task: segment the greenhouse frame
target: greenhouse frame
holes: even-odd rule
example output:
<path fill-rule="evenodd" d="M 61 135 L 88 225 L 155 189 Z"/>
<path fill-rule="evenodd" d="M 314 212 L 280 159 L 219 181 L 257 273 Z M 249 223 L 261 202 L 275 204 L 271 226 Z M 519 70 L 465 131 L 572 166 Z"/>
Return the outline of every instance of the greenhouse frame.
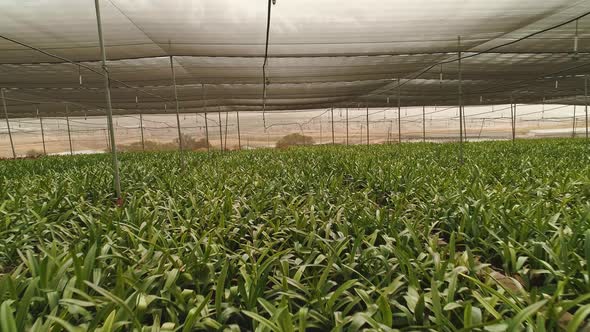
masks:
<path fill-rule="evenodd" d="M 378 262 L 391 253 L 400 261 L 376 272 L 375 280 L 369 276 L 373 263 L 362 273 L 352 269 L 332 278 L 330 267 L 348 260 L 339 256 L 343 249 L 326 244 L 326 252 L 304 262 L 306 267 L 326 266 L 314 283 L 317 293 L 302 287 L 303 268 L 284 280 L 298 260 L 266 252 L 257 257 L 273 257 L 273 278 L 265 276 L 284 292 L 270 298 L 252 276 L 241 284 L 230 277 L 246 273 L 247 267 L 231 268 L 248 254 L 195 268 L 215 282 L 209 289 L 189 288 L 197 294 L 186 308 L 162 295 L 137 295 L 122 300 L 89 280 L 101 280 L 79 254 L 62 267 L 75 266 L 77 279 L 67 285 L 104 297 L 95 304 L 85 292 L 79 299 L 48 299 L 43 314 L 49 319 L 35 321 L 35 304 L 23 309 L 16 302 L 30 295 L 15 280 L 25 266 L 36 279 L 30 252 L 56 257 L 49 247 L 36 248 L 0 243 L 7 256 L 0 257 L 0 316 L 0 330 L 42 330 L 49 327 L 113 330 L 140 330 L 149 323 L 163 330 L 209 330 L 304 331 L 309 317 L 311 330 L 474 330 L 565 329 L 590 328 L 589 277 L 590 240 L 588 194 L 590 41 L 590 0 L 414 0 L 325 0 L 60 0 L 32 1 L 0 0 L 0 186 L 6 202 L 25 195 L 27 182 L 41 188 L 46 166 L 56 179 L 84 178 L 84 189 L 62 189 L 83 201 L 69 205 L 75 212 L 56 213 L 56 220 L 70 222 L 86 202 L 100 201 L 113 220 L 134 219 L 129 206 L 142 207 L 133 191 L 151 182 L 173 193 L 160 201 L 188 202 L 205 210 L 209 204 L 229 213 L 246 196 L 274 202 L 309 188 L 303 198 L 326 193 L 327 202 L 337 201 L 357 213 L 371 210 L 362 227 L 352 223 L 330 231 L 345 212 L 328 202 L 324 207 L 330 216 L 323 235 L 299 225 L 300 218 L 315 214 L 315 208 L 285 211 L 284 219 L 297 224 L 292 234 L 305 231 L 308 248 L 360 231 L 343 246 L 364 255 L 363 246 L 383 252 L 365 259 Z M 474 194 L 476 184 L 495 194 L 508 172 L 519 185 L 490 219 L 515 220 L 510 208 L 531 207 L 525 218 L 551 220 L 542 226 L 529 224 L 522 229 L 552 235 L 526 247 L 490 231 L 490 251 L 504 252 L 507 261 L 480 264 L 469 247 L 484 235 L 470 216 L 483 219 L 485 195 Z M 388 248 L 399 242 L 410 248 L 420 232 L 428 233 L 419 249 L 433 257 L 434 276 L 422 290 L 406 256 Z M 28 202 L 0 204 L 0 217 L 5 214 L 4 236 L 11 241 L 22 236 L 11 233 L 11 221 L 39 215 L 47 206 L 18 215 Z M 103 166 L 108 152 L 109 193 L 95 194 L 102 183 L 79 174 L 94 164 Z M 350 188 L 350 200 L 335 196 L 333 189 L 307 187 L 289 174 L 324 185 L 320 176 Z M 227 174 L 247 174 L 249 160 L 260 168 L 243 184 L 256 189 L 236 199 L 228 188 L 242 188 Z M 130 302 L 170 301 L 150 318 L 131 315 Z M 398 233 L 384 235 L 383 220 L 403 219 L 396 203 L 415 213 Z M 211 192 L 202 189 L 193 197 L 187 185 L 210 170 Z M 221 251 L 206 233 L 193 250 L 206 256 Z M 171 288 L 185 271 L 173 261 L 180 255 L 168 256 L 175 269 L 166 271 L 164 285 Z M 291 191 L 256 187 L 268 180 L 260 174 L 286 181 Z M 439 249 L 444 247 L 456 269 L 441 273 Z M 435 226 L 464 213 L 457 231 Z M 391 300 L 403 279 L 409 285 L 402 302 Z M 299 306 L 303 296 L 288 293 L 292 286 L 318 302 Z M 556 176 L 556 183 L 537 181 L 527 186 L 526 177 Z M 405 265 L 402 279 L 379 274 Z M 529 289 L 538 281 L 560 296 Z M 417 198 L 402 201 L 415 191 L 433 202 L 432 207 Z M 103 231 L 87 231 L 98 239 L 115 225 L 106 221 Z M 482 292 L 453 302 L 468 290 L 467 283 Z M 427 192 L 430 182 L 456 192 Z M 248 215 L 268 210 L 248 201 Z M 527 238 L 514 222 L 508 236 Z M 576 268 L 557 267 L 559 260 L 581 262 Z M 230 220 L 223 216 L 210 227 L 212 233 Z M 112 255 L 97 245 L 80 251 Z M 521 282 L 516 272 L 524 269 L 534 277 Z M 245 303 L 232 307 L 230 299 L 238 292 Z M 124 278 L 118 274 L 112 287 L 120 292 Z M 478 182 L 482 163 L 488 165 L 485 181 Z M 165 214 L 174 224 L 185 211 Z M 450 202 L 446 212 L 437 211 L 439 200 Z M 294 197 L 284 208 L 295 206 L 306 199 Z M 141 247 L 161 240 L 141 238 Z M 161 178 L 142 168 L 144 160 Z M 18 193 L 9 192 L 8 185 L 23 186 Z M 562 173 L 566 161 L 575 175 Z M 450 284 L 445 294 L 436 290 L 444 283 Z M 357 150 L 348 145 L 368 145 L 367 150 Z M 379 227 L 365 224 L 373 218 L 381 223 Z M 288 149 L 291 144 L 319 146 Z M 32 290 L 43 278 L 27 283 Z M 258 216 L 246 221 L 252 225 L 263 218 Z M 37 200 L 62 194 L 57 190 Z M 437 180 L 432 172 L 448 172 Z M 81 217 L 80 225 L 97 217 Z M 266 190 L 274 197 L 255 196 Z M 129 232 L 141 233 L 145 223 Z M 560 242 L 549 250 L 545 242 Z M 298 170 L 317 171 L 316 177 Z M 174 188 L 187 189 L 179 197 Z M 453 288 L 460 278 L 464 288 Z M 277 168 L 261 171 L 268 164 Z"/>

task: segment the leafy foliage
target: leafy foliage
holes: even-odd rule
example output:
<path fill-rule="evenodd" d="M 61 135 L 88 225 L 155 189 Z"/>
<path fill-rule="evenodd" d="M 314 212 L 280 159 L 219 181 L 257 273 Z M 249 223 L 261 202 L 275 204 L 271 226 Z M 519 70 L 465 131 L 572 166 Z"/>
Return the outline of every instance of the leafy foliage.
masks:
<path fill-rule="evenodd" d="M 0 162 L 0 327 L 1 331 L 93 330 L 110 331 L 139 330 L 255 330 L 259 331 L 354 330 L 508 331 L 522 329 L 549 331 L 565 328 L 573 331 L 585 326 L 590 309 L 590 149 L 582 140 L 568 140 L 470 143 L 465 146 L 466 164 L 458 166 L 456 144 L 410 144 L 348 147 L 342 146 L 306 147 L 281 151 L 261 150 L 230 153 L 186 153 L 187 166 L 181 171 L 176 152 L 128 153 L 121 156 L 125 205 L 118 208 L 113 202 L 109 155 L 86 155 Z"/>

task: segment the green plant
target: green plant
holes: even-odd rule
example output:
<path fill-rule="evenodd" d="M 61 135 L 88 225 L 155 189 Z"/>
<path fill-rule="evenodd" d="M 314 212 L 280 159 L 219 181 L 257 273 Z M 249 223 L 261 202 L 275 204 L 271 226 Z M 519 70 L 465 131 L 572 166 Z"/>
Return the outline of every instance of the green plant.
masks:
<path fill-rule="evenodd" d="M 0 329 L 36 331 L 57 330 L 227 330 L 290 331 L 319 330 L 422 330 L 443 331 L 576 330 L 585 326 L 590 304 L 590 168 L 588 146 L 579 139 L 466 143 L 464 166 L 457 165 L 457 144 L 418 144 L 304 147 L 284 150 L 260 150 L 229 153 L 185 153 L 186 166 L 181 169 L 175 152 L 121 154 L 125 203 L 122 208 L 113 203 L 109 155 L 56 156 L 34 160 L 0 161 Z"/>

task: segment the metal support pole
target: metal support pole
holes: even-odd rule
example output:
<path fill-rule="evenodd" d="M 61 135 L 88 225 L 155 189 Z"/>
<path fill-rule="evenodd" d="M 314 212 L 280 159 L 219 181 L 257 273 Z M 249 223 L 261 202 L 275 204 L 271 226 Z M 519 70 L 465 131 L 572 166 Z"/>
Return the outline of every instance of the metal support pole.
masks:
<path fill-rule="evenodd" d="M 178 135 L 179 145 L 179 156 L 181 168 L 184 168 L 183 145 L 182 139 L 181 128 L 179 113 L 179 104 L 177 90 L 175 72 L 173 62 L 173 56 L 170 56 L 170 63 L 173 85 L 175 104 Z"/>
<path fill-rule="evenodd" d="M 402 80 L 398 79 L 398 90 L 397 88 L 398 100 L 398 143 L 401 143 L 401 93 L 400 88 L 401 90 L 401 84 L 400 86 L 401 81 Z"/>
<path fill-rule="evenodd" d="M 208 123 L 207 112 L 204 113 L 205 119 L 205 124 L 206 134 L 207 148 L 207 152 L 210 152 L 209 136 Z"/>
<path fill-rule="evenodd" d="M 222 123 L 220 111 L 218 111 L 219 130 L 220 142 L 220 150 L 223 151 L 223 142 L 222 127 Z"/>
<path fill-rule="evenodd" d="M 143 119 L 142 112 L 139 112 L 140 126 L 141 141 L 142 147 L 142 151 L 145 151 L 144 132 L 143 123 Z M 138 98 L 136 95 L 136 111 L 138 111 Z"/>
<path fill-rule="evenodd" d="M 241 150 L 241 137 L 240 126 L 239 111 L 236 112 L 237 120 L 237 124 L 238 142 L 238 150 Z"/>
<path fill-rule="evenodd" d="M 106 63 L 106 55 L 102 30 L 102 26 L 100 12 L 99 0 L 95 0 L 95 4 L 99 41 L 101 52 L 103 74 L 105 79 L 105 94 L 107 106 L 107 119 L 110 136 L 111 153 L 112 157 L 114 180 L 114 184 L 117 198 L 120 205 L 122 202 L 119 169 L 116 148 L 114 131 L 112 117 L 112 108 L 110 90 L 110 80 L 108 70 Z"/>
<path fill-rule="evenodd" d="M 573 116 L 572 133 L 572 138 L 575 138 L 576 132 L 576 105 L 574 104 Z"/>
<path fill-rule="evenodd" d="M 142 151 L 145 151 L 144 131 L 143 124 L 143 118 L 142 113 L 139 114 L 140 118 L 140 127 L 141 137 Z"/>
<path fill-rule="evenodd" d="M 224 150 L 228 151 L 227 150 L 227 143 L 228 125 L 228 113 L 226 110 L 225 125 L 225 131 L 224 136 L 225 134 L 224 143 Z"/>
<path fill-rule="evenodd" d="M 349 120 L 348 113 L 349 109 L 347 107 L 346 109 L 346 145 L 350 144 L 349 143 L 349 125 L 348 118 Z"/>
<path fill-rule="evenodd" d="M 0 88 L 0 91 L 3 103 L 4 113 L 7 127 L 8 131 L 11 148 L 14 160 L 15 158 L 16 160 L 16 155 L 12 137 L 12 135 L 8 116 L 6 103 L 4 91 L 4 88 Z"/>
<path fill-rule="evenodd" d="M 368 146 L 369 144 L 369 126 L 369 108 L 367 105 L 366 110 L 366 127 L 367 125 L 366 132 L 366 142 Z"/>
<path fill-rule="evenodd" d="M 425 142 L 426 138 L 426 132 L 425 127 L 426 129 L 425 122 L 425 106 L 423 106 L 422 119 L 423 135 L 423 142 Z"/>
<path fill-rule="evenodd" d="M 589 137 L 588 123 L 589 125 L 588 118 L 588 75 L 585 75 L 584 77 L 584 81 L 585 101 L 585 137 L 587 141 Z"/>
<path fill-rule="evenodd" d="M 334 125 L 334 119 L 333 108 L 331 108 L 331 121 L 332 137 L 332 143 L 334 146 L 335 142 Z"/>
<path fill-rule="evenodd" d="M 462 77 L 461 54 L 461 38 L 459 35 L 458 40 L 458 104 L 459 108 L 460 126 L 460 139 L 459 156 L 459 160 L 460 164 L 463 164 L 463 129 L 464 131 L 463 124 L 464 126 L 463 117 L 463 111 L 462 106 L 463 102 L 462 97 Z"/>
<path fill-rule="evenodd" d="M 481 137 L 482 132 L 485 124 L 485 120 L 487 119 L 483 118 L 482 121 L 482 122 L 478 136 L 478 139 L 482 138 Z"/>
<path fill-rule="evenodd" d="M 39 117 L 40 125 L 42 140 L 43 149 L 44 155 L 47 155 L 46 146 L 44 131 L 43 123 L 43 119 L 40 115 Z M 39 114 L 38 110 L 37 109 L 37 114 Z"/>
<path fill-rule="evenodd" d="M 514 114 L 513 121 L 513 134 L 512 132 L 513 141 L 514 141 L 516 137 L 516 133 L 517 115 L 517 106 L 515 102 L 513 105 L 514 112 L 512 113 Z"/>
<path fill-rule="evenodd" d="M 203 83 L 201 84 L 202 92 L 202 100 L 204 112 L 205 119 L 206 139 L 207 148 L 207 152 L 210 152 L 209 135 L 208 127 L 207 110 L 207 102 L 205 97 L 206 95 L 205 84 Z"/>
<path fill-rule="evenodd" d="M 514 143 L 515 139 L 515 106 L 513 102 L 513 98 L 511 96 L 511 105 L 510 103 L 511 111 L 511 132 L 512 140 Z"/>
<path fill-rule="evenodd" d="M 512 137 L 512 135 L 514 132 L 514 109 L 512 106 L 512 97 L 510 97 L 510 135 L 512 139 L 512 141 L 514 141 L 514 137 Z"/>
<path fill-rule="evenodd" d="M 73 155 L 73 149 L 72 144 L 70 127 L 69 118 L 69 108 L 68 103 L 65 104 L 66 108 L 66 112 L 65 110 L 66 116 L 66 120 L 68 137 L 69 143 L 70 155 Z"/>

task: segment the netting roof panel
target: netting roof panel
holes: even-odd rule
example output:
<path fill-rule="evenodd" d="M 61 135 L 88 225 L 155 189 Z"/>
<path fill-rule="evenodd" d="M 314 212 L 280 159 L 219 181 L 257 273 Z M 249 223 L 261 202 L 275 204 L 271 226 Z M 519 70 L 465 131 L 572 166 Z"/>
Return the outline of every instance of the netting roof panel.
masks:
<path fill-rule="evenodd" d="M 553 0 L 538 2 L 502 0 L 498 1 L 457 1 L 451 0 L 435 1 L 383 1 L 377 0 L 344 2 L 336 0 L 316 2 L 318 1 L 283 1 L 273 9 L 273 27 L 271 38 L 273 54 L 326 54 L 390 52 L 430 52 L 434 49 L 442 52 L 457 50 L 457 36 L 462 36 L 464 46 L 473 47 L 485 41 L 495 38 L 519 28 L 523 25 L 570 6 L 572 1 Z"/>
<path fill-rule="evenodd" d="M 122 113 L 149 112 L 172 111 L 174 107 L 170 57 L 173 56 L 180 106 L 184 112 L 203 111 L 205 106 L 250 110 L 299 109 L 350 105 L 387 106 L 393 104 L 398 92 L 403 105 L 457 104 L 458 78 L 457 50 L 463 51 L 462 70 L 464 101 L 471 104 L 505 102 L 511 98 L 535 102 L 542 100 L 575 100 L 583 91 L 583 75 L 587 74 L 590 63 L 590 17 L 590 2 L 581 0 L 514 1 L 510 0 L 488 1 L 479 0 L 405 1 L 279 0 L 272 6 L 269 32 L 268 57 L 265 61 L 268 1 L 218 0 L 191 1 L 187 0 L 148 1 L 100 0 L 101 11 L 111 83 L 113 107 Z M 63 112 L 63 101 L 69 102 L 73 112 L 103 112 L 105 103 L 94 1 L 65 0 L 20 2 L 0 0 L 0 8 L 4 17 L 0 24 L 0 69 L 0 86 L 7 88 L 9 113 L 30 112 L 36 102 L 53 102 L 42 107 L 47 112 Z M 59 56 L 54 57 L 24 46 L 20 42 Z M 577 52 L 573 47 L 577 35 Z"/>

